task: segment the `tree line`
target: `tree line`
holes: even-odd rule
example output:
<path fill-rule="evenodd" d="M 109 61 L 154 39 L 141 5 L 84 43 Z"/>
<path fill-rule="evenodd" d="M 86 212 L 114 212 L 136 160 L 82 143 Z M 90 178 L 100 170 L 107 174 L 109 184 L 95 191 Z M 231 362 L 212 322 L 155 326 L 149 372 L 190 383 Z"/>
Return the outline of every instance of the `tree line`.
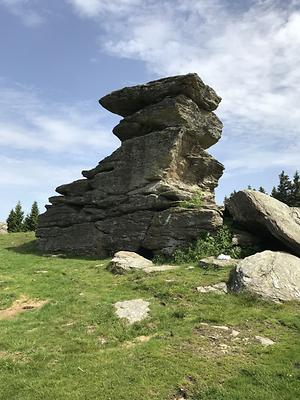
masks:
<path fill-rule="evenodd" d="M 33 202 L 30 213 L 25 216 L 22 206 L 20 200 L 15 207 L 15 208 L 11 210 L 8 217 L 6 221 L 7 223 L 8 232 L 13 233 L 18 232 L 22 232 L 35 231 L 37 228 L 38 222 L 39 210 L 38 205 L 36 201 Z"/>
<path fill-rule="evenodd" d="M 283 171 L 279 175 L 279 181 L 278 185 L 273 187 L 270 196 L 286 204 L 291 207 L 300 207 L 300 176 L 298 171 L 295 172 L 292 178 L 288 177 L 290 176 Z M 254 188 L 248 185 L 247 189 L 252 190 L 256 190 L 263 193 L 268 194 L 266 190 L 261 186 L 257 189 Z M 229 198 L 234 195 L 237 192 L 235 191 L 230 194 Z M 225 204 L 228 199 L 226 196 L 225 198 Z"/>

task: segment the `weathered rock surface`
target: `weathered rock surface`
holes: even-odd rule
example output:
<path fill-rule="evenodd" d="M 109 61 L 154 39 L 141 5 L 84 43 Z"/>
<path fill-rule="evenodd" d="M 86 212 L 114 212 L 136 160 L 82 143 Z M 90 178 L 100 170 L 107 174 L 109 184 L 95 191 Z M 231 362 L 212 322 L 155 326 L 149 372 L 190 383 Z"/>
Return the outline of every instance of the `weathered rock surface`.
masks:
<path fill-rule="evenodd" d="M 111 272 L 115 274 L 124 274 L 128 272 L 136 270 L 140 270 L 146 273 L 160 272 L 172 270 L 178 268 L 173 265 L 164 265 L 156 266 L 152 261 L 145 258 L 134 252 L 124 251 L 118 251 L 114 256 L 110 263 L 108 264 L 107 269 Z"/>
<path fill-rule="evenodd" d="M 135 300 L 122 301 L 115 303 L 115 305 L 116 313 L 119 318 L 123 318 L 127 320 L 130 324 L 141 321 L 147 317 L 150 310 L 149 309 L 149 302 L 145 301 L 142 299 L 133 299 Z"/>
<path fill-rule="evenodd" d="M 200 260 L 199 262 L 199 266 L 205 269 L 207 268 L 211 268 L 218 269 L 223 268 L 229 266 L 236 266 L 240 261 L 240 259 L 232 259 L 234 258 L 228 259 L 218 259 L 218 258 L 214 256 L 210 256 Z"/>
<path fill-rule="evenodd" d="M 127 116 L 132 114 L 151 104 L 155 104 L 167 97 L 175 97 L 182 94 L 191 99 L 202 109 L 212 111 L 216 109 L 221 100 L 212 88 L 204 84 L 196 73 L 179 76 L 165 78 L 147 83 L 147 84 L 130 87 L 126 87 L 120 90 L 115 91 L 98 100 L 103 107 L 112 112 L 122 116 Z"/>
<path fill-rule="evenodd" d="M 281 242 L 287 247 L 292 250 L 295 254 L 300 255 L 300 213 L 297 208 L 293 208 L 265 194 L 251 190 L 244 190 L 236 193 L 229 199 L 226 205 L 234 220 L 247 228 L 247 230 L 253 231 L 258 236 L 266 237 L 272 236 Z"/>
<path fill-rule="evenodd" d="M 153 262 L 143 257 L 138 254 L 133 252 L 123 251 L 118 251 L 114 256 L 107 268 L 110 271 L 116 274 L 122 274 L 128 271 L 137 270 L 142 270 L 148 267 L 153 267 Z"/>
<path fill-rule="evenodd" d="M 7 234 L 8 232 L 7 228 L 7 224 L 3 222 L 0 222 L 0 234 Z"/>
<path fill-rule="evenodd" d="M 281 301 L 300 300 L 300 259 L 293 255 L 282 252 L 274 252 L 268 250 L 248 257 L 240 262 L 232 274 L 229 284 L 230 290 L 235 291 L 247 290 L 252 293 L 273 301 Z"/>
<path fill-rule="evenodd" d="M 114 92 L 100 100 L 104 107 L 127 117 L 113 130 L 123 142 L 120 147 L 91 170 L 81 172 L 85 178 L 57 187 L 58 196 L 51 197 L 46 213 L 40 216 L 37 234 L 39 247 L 44 251 L 83 254 L 95 254 L 101 257 L 107 257 L 121 250 L 136 252 L 149 258 L 156 254 L 170 255 L 176 247 L 183 246 L 198 238 L 201 232 L 214 232 L 222 223 L 222 214 L 214 199 L 214 190 L 223 171 L 223 165 L 207 153 L 204 149 L 217 142 L 221 135 L 222 124 L 211 110 L 216 108 L 220 100 L 213 90 L 204 84 L 195 73 L 182 76 L 167 78 L 147 84 Z M 182 207 L 181 201 L 187 201 L 200 194 L 203 205 L 199 208 Z"/>

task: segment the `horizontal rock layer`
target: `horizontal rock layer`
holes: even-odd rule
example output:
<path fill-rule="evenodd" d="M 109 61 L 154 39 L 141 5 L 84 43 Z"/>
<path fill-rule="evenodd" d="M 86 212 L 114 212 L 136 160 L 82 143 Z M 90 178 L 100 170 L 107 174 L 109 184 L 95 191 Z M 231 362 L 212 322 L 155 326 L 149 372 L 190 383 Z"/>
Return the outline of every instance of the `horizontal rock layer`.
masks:
<path fill-rule="evenodd" d="M 198 238 L 200 232 L 214 232 L 222 223 L 222 215 L 214 200 L 214 190 L 223 171 L 223 165 L 216 160 L 204 150 L 219 139 L 221 135 L 222 124 L 212 112 L 199 108 L 201 98 L 205 104 L 211 104 L 219 98 L 193 73 L 187 76 L 166 79 L 140 86 L 140 91 L 136 88 L 126 88 L 135 99 L 138 91 L 155 104 L 147 103 L 142 110 L 135 109 L 133 115 L 125 118 L 113 131 L 122 139 L 122 145 L 111 155 L 103 160 L 93 169 L 82 172 L 84 178 L 57 188 L 58 196 L 51 197 L 47 210 L 40 218 L 37 233 L 40 248 L 46 251 L 70 252 L 80 254 L 95 254 L 105 257 L 121 250 L 133 251 L 150 255 L 161 253 L 168 254 L 172 253 L 176 247 L 185 245 Z"/>
<path fill-rule="evenodd" d="M 147 84 L 130 87 L 126 87 L 120 90 L 115 91 L 101 98 L 99 101 L 102 106 L 112 112 L 124 116 L 130 115 L 150 105 L 158 102 L 167 97 L 175 97 L 182 94 L 191 99 L 203 110 L 212 111 L 216 109 L 221 99 L 212 88 L 204 84 L 197 74 L 183 75 L 165 78 L 159 80 L 148 82 Z"/>

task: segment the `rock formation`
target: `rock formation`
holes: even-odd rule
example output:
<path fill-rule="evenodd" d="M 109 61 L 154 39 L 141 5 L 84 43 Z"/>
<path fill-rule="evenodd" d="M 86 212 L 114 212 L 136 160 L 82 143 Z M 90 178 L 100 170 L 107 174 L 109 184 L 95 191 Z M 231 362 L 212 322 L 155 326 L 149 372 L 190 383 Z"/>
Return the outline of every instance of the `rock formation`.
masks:
<path fill-rule="evenodd" d="M 252 190 L 244 190 L 236 193 L 227 201 L 226 207 L 233 218 L 233 220 L 244 226 L 248 230 L 253 232 L 256 236 L 264 238 L 267 241 L 273 238 L 280 242 L 288 249 L 292 252 L 300 256 L 300 208 L 290 207 L 268 195 Z"/>
<path fill-rule="evenodd" d="M 214 190 L 223 171 L 223 166 L 204 150 L 218 141 L 221 135 L 222 123 L 212 111 L 216 109 L 221 99 L 210 87 L 204 84 L 197 74 L 189 74 L 159 80 L 113 92 L 99 100 L 100 104 L 111 112 L 119 114 L 125 118 L 112 130 L 123 144 L 110 156 L 105 158 L 93 169 L 82 173 L 85 178 L 59 187 L 55 190 L 62 195 L 49 198 L 51 205 L 46 206 L 47 210 L 40 218 L 37 233 L 39 248 L 44 251 L 57 252 L 69 252 L 77 254 L 92 254 L 105 257 L 119 250 L 133 251 L 149 257 L 155 254 L 171 254 L 176 247 L 183 246 L 196 239 L 201 232 L 212 232 L 222 224 L 222 214 L 214 201 Z"/>
<path fill-rule="evenodd" d="M 293 255 L 282 252 L 265 251 L 246 258 L 239 263 L 236 269 L 232 274 L 229 286 L 231 290 L 236 291 L 246 290 L 252 293 L 273 301 L 283 301 L 300 300 L 300 259 Z"/>

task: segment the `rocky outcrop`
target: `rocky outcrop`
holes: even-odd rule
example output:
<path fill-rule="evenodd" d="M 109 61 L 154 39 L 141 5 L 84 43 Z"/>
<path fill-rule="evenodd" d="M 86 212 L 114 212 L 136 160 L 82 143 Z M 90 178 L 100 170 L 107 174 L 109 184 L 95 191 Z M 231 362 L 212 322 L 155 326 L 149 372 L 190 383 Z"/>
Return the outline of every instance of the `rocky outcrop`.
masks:
<path fill-rule="evenodd" d="M 259 192 L 251 190 L 245 190 L 235 193 L 227 202 L 226 207 L 234 220 L 259 237 L 265 238 L 265 240 L 272 237 L 296 254 L 300 256 L 300 210 L 294 207 L 290 207 L 274 198 Z"/>
<path fill-rule="evenodd" d="M 100 99 L 100 103 L 109 110 L 125 117 L 113 130 L 123 143 L 111 156 L 107 157 L 91 170 L 82 172 L 84 178 L 69 184 L 59 186 L 56 191 L 61 195 L 50 198 L 46 213 L 40 216 L 37 234 L 39 247 L 44 251 L 84 254 L 95 254 L 101 257 L 106 257 L 120 250 L 134 251 L 147 257 L 157 254 L 171 254 L 177 246 L 183 246 L 196 239 L 201 232 L 212 232 L 222 224 L 222 214 L 214 200 L 214 190 L 223 171 L 223 166 L 204 150 L 218 141 L 221 135 L 222 124 L 212 110 L 216 109 L 221 98 L 194 73 L 160 80 L 143 85 L 127 88 L 114 92 Z M 201 207 L 195 205 L 193 199 L 201 197 Z"/>
<path fill-rule="evenodd" d="M 6 223 L 2 222 L 0 222 L 0 234 L 7 234 L 8 232 L 8 228 Z"/>
<path fill-rule="evenodd" d="M 232 275 L 229 284 L 230 291 L 238 291 L 245 290 L 262 297 L 276 302 L 281 301 L 300 300 L 300 259 L 293 255 L 283 252 L 265 251 L 246 258 L 239 263 Z"/>

